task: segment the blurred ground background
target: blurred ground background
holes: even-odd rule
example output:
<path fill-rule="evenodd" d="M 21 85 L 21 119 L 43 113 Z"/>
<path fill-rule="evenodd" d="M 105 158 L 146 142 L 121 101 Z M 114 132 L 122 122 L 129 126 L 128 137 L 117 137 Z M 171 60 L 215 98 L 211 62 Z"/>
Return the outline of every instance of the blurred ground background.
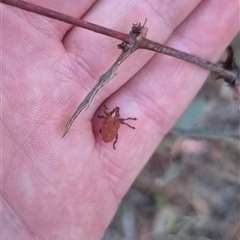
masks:
<path fill-rule="evenodd" d="M 181 118 L 169 134 L 165 137 L 131 187 L 121 203 L 102 240 L 240 240 L 240 183 L 239 179 L 240 153 L 240 116 L 237 111 L 239 102 L 233 100 L 232 93 L 221 79 L 214 82 L 210 75 L 205 84 Z M 238 66 L 240 66 L 239 55 L 240 35 L 238 34 L 232 44 Z"/>

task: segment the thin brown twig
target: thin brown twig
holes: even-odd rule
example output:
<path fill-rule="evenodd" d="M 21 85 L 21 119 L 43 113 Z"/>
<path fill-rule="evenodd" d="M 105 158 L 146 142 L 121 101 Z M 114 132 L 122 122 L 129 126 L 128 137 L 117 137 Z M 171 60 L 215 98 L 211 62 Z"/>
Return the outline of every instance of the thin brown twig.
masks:
<path fill-rule="evenodd" d="M 132 37 L 126 34 L 110 29 L 79 19 L 48 9 L 23 1 L 19 0 L 0 0 L 0 2 L 28 11 L 36 13 L 42 15 L 77 26 L 87 29 L 94 32 L 98 33 L 118 39 L 124 42 L 129 44 L 133 41 Z M 232 82 L 236 81 L 239 77 L 239 73 L 236 71 L 229 71 L 229 69 L 225 69 L 220 65 L 214 64 L 210 62 L 197 57 L 169 47 L 152 41 L 147 39 L 142 39 L 142 41 L 137 48 L 141 49 L 145 49 L 157 52 L 164 54 L 184 60 L 192 63 L 201 67 L 217 73 L 225 79 L 228 79 L 228 82 Z"/>
<path fill-rule="evenodd" d="M 110 29 L 79 19 L 48 9 L 29 3 L 19 0 L 0 0 L 0 2 L 19 8 L 45 16 L 77 26 L 108 36 L 124 41 L 119 45 L 123 52 L 109 70 L 100 77 L 98 82 L 78 107 L 76 111 L 67 124 L 65 130 L 63 137 L 65 136 L 73 122 L 82 110 L 88 107 L 98 90 L 104 85 L 113 77 L 116 70 L 119 66 L 130 54 L 139 49 L 144 49 L 154 51 L 187 61 L 217 74 L 218 77 L 222 77 L 225 82 L 230 86 L 236 98 L 240 99 L 240 90 L 239 69 L 235 62 L 235 60 L 231 54 L 229 54 L 229 58 L 225 64 L 215 64 L 192 55 L 146 39 L 147 28 L 146 28 L 140 24 L 134 24 L 129 34 L 126 34 Z"/>

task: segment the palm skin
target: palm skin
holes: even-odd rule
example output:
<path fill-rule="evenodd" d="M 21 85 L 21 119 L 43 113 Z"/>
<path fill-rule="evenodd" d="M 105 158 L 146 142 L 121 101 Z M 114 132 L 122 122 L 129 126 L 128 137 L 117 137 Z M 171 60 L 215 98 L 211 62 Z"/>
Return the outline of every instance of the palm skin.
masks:
<path fill-rule="evenodd" d="M 2 10 L 2 29 L 3 33 L 2 48 L 2 179 L 1 189 L 3 234 L 8 239 L 100 239 L 114 214 L 121 199 L 164 135 L 172 127 L 204 82 L 208 72 L 191 64 L 172 58 L 146 51 L 138 51 L 127 60 L 118 70 L 118 75 L 100 90 L 87 111 L 83 111 L 76 120 L 65 137 L 61 138 L 66 123 L 79 104 L 96 82 L 99 76 L 107 70 L 118 56 L 119 51 L 116 47 L 119 41 L 81 29 L 50 19 L 1 4 Z M 122 1 L 120 7 L 118 1 L 70 1 L 54 0 L 50 2 L 43 0 L 40 5 L 76 17 L 84 17 L 85 20 L 127 33 L 134 21 L 142 21 L 148 16 L 147 26 L 149 30 L 148 38 L 196 55 L 211 61 L 216 61 L 238 30 L 238 1 L 213 0 L 205 1 L 196 0 L 188 1 L 169 0 L 161 2 L 152 0 L 142 2 Z M 112 145 L 103 142 L 98 131 L 101 127 L 101 120 L 96 117 L 103 112 L 103 102 L 111 109 L 119 105 L 122 117 L 132 116 L 137 118 L 135 132 L 123 125 L 119 131 L 119 138 L 116 151 L 112 150 Z"/>

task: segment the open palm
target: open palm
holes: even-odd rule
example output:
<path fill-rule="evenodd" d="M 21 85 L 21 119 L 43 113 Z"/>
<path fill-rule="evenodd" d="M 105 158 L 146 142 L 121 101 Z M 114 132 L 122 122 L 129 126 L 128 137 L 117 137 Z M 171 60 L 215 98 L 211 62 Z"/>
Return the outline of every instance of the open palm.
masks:
<path fill-rule="evenodd" d="M 80 114 L 65 137 L 61 138 L 65 125 L 79 104 L 95 84 L 99 76 L 107 70 L 118 56 L 120 52 L 116 47 L 119 41 L 51 19 L 1 4 L 3 37 L 2 46 L 2 130 L 3 140 L 2 187 L 3 226 L 5 239 L 100 239 L 114 214 L 121 199 L 166 132 L 171 128 L 204 82 L 208 72 L 188 63 L 148 51 L 137 51 L 119 68 L 117 76 L 100 90 L 87 110 Z M 215 62 L 221 53 L 238 31 L 238 1 L 213 0 L 203 1 L 199 0 L 131 1 L 83 1 L 41 0 L 42 6 L 123 32 L 128 32 L 133 22 L 148 20 L 146 25 L 149 29 L 148 38 L 196 55 Z M 103 102 L 110 110 L 119 105 L 121 117 L 138 117 L 133 123 L 136 131 L 122 125 L 119 131 L 119 138 L 114 151 L 111 143 L 104 143 L 100 137 L 101 119 L 96 117 L 103 114 Z"/>

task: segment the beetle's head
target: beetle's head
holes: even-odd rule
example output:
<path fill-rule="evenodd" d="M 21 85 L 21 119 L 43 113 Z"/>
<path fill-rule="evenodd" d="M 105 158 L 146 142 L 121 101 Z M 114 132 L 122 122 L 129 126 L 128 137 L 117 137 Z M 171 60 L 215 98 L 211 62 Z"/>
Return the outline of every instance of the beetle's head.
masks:
<path fill-rule="evenodd" d="M 119 112 L 120 108 L 118 107 L 117 107 L 112 111 L 111 116 L 114 118 L 119 118 L 120 116 L 119 117 Z"/>

